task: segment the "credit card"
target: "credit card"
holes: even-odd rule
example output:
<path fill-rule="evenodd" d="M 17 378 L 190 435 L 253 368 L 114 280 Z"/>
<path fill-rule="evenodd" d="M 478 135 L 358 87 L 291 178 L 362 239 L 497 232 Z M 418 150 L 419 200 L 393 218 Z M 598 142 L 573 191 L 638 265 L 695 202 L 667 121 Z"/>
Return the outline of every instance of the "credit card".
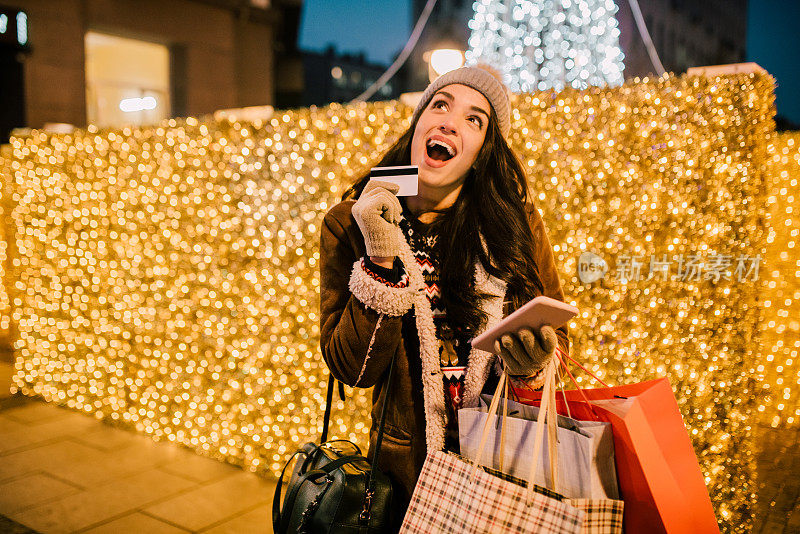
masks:
<path fill-rule="evenodd" d="M 418 167 L 413 165 L 407 166 L 375 167 L 370 170 L 370 180 L 376 180 L 394 183 L 398 185 L 399 189 L 397 196 L 414 196 L 418 194 Z"/>

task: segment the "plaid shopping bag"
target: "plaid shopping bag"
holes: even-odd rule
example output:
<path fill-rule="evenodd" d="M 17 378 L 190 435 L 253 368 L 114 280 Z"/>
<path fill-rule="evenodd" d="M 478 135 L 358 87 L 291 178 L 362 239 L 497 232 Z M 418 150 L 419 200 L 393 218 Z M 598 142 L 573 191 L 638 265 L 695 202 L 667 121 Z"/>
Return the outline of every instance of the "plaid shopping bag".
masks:
<path fill-rule="evenodd" d="M 546 533 L 580 533 L 585 513 L 568 503 L 564 497 L 537 486 L 529 503 L 525 481 L 514 482 L 489 470 L 475 469 L 474 465 L 454 454 L 435 450 L 427 456 L 400 531 L 402 533 L 447 534 L 481 534 L 489 532 L 498 534 L 528 532 Z"/>
<path fill-rule="evenodd" d="M 623 501 L 619 500 L 605 499 L 569 499 L 568 502 L 585 513 L 584 520 L 581 530 L 581 534 L 621 534 L 623 531 Z"/>
<path fill-rule="evenodd" d="M 584 512 L 584 518 L 580 534 L 623 534 L 623 520 L 624 504 L 622 500 L 604 499 L 566 499 L 567 502 Z M 528 484 L 521 479 L 488 467 L 483 466 L 482 469 L 491 474 L 525 488 Z M 539 485 L 535 486 L 537 491 L 558 499 L 564 499 L 564 497 Z"/>
<path fill-rule="evenodd" d="M 623 520 L 624 504 L 622 500 L 604 499 L 566 499 L 567 502 L 584 512 L 584 518 L 580 534 L 623 534 Z M 528 483 L 519 478 L 488 467 L 482 466 L 485 471 L 526 489 Z M 543 487 L 535 485 L 536 491 L 557 499 L 564 499 L 564 497 Z"/>

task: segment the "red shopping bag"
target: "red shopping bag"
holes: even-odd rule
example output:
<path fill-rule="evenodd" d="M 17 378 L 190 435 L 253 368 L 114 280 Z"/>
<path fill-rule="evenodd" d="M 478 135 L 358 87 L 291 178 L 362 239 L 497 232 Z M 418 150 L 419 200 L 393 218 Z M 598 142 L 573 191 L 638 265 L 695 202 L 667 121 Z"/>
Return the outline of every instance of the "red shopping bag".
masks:
<path fill-rule="evenodd" d="M 624 504 L 624 530 L 630 533 L 719 533 L 719 528 L 697 459 L 668 379 L 662 378 L 645 382 L 614 387 L 572 390 L 557 393 L 557 412 L 579 420 L 605 421 L 611 423 L 614 441 L 616 465 L 620 491 Z M 542 392 L 514 388 L 521 403 L 538 404 Z"/>

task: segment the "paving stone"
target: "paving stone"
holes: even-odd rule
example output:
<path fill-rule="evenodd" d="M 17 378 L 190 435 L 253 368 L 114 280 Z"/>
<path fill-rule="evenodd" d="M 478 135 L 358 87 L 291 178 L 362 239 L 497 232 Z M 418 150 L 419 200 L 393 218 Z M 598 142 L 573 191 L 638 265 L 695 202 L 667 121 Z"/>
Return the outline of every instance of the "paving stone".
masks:
<path fill-rule="evenodd" d="M 139 508 L 170 497 L 193 486 L 191 481 L 156 470 L 150 470 L 140 474 L 106 484 L 38 506 L 20 512 L 8 514 L 10 518 L 44 534 L 57 534 L 71 532 L 116 519 L 127 512 L 133 512 Z"/>
<path fill-rule="evenodd" d="M 3 412 L 3 416 L 23 423 L 35 425 L 59 417 L 63 417 L 69 414 L 74 413 L 66 409 L 54 406 L 56 405 L 33 401 L 21 407 L 10 409 Z"/>
<path fill-rule="evenodd" d="M 174 474 L 182 476 L 194 481 L 203 483 L 208 482 L 241 472 L 239 468 L 213 459 L 202 457 L 193 453 L 182 459 L 162 465 L 161 469 Z"/>
<path fill-rule="evenodd" d="M 89 429 L 96 426 L 98 422 L 89 417 L 76 413 L 66 413 L 34 425 L 15 422 L 12 418 L 6 420 L 12 423 L 16 423 L 19 427 L 10 427 L 8 432 L 0 432 L 0 454 L 5 454 L 49 442 L 55 441 L 65 437 L 77 436 Z"/>
<path fill-rule="evenodd" d="M 81 534 L 114 534 L 127 533 L 132 534 L 136 533 L 147 534 L 179 534 L 186 533 L 187 531 L 159 520 L 150 516 L 137 512 L 81 532 Z"/>
<path fill-rule="evenodd" d="M 12 481 L 0 484 L 0 513 L 7 514 L 15 512 L 56 499 L 82 491 L 82 488 L 44 474 L 33 474 Z"/>
<path fill-rule="evenodd" d="M 259 505 L 254 509 L 202 532 L 205 534 L 273 534 L 271 510 L 271 502 L 267 505 Z"/>
<path fill-rule="evenodd" d="M 95 426 L 92 429 L 75 436 L 75 440 L 98 449 L 108 451 L 122 449 L 132 445 L 152 441 L 147 437 L 138 435 L 131 431 L 115 428 L 100 422 Z"/>
<path fill-rule="evenodd" d="M 221 480 L 198 488 L 144 509 L 146 513 L 191 530 L 199 530 L 224 521 L 251 510 L 258 505 L 268 506 L 271 502 L 275 485 L 249 473 L 240 472 Z"/>
<path fill-rule="evenodd" d="M 66 467 L 76 463 L 98 461 L 103 457 L 101 452 L 82 444 L 67 439 L 18 452 L 0 456 L 0 481 L 34 472 L 48 471 L 56 475 Z"/>
<path fill-rule="evenodd" d="M 4 534 L 41 534 L 32 530 L 27 527 L 16 522 L 4 516 L 0 516 L 0 531 Z"/>
<path fill-rule="evenodd" d="M 0 435 L 7 433 L 14 432 L 19 430 L 23 430 L 26 428 L 30 428 L 25 424 L 13 419 L 8 418 L 4 416 L 4 412 L 0 412 Z"/>
<path fill-rule="evenodd" d="M 60 466 L 43 468 L 43 471 L 56 475 L 64 479 L 86 487 L 90 487 L 105 483 L 114 479 L 121 478 L 150 469 L 180 458 L 189 453 L 169 444 L 158 444 L 149 440 L 144 440 L 137 446 L 103 451 L 87 447 L 96 453 Z"/>

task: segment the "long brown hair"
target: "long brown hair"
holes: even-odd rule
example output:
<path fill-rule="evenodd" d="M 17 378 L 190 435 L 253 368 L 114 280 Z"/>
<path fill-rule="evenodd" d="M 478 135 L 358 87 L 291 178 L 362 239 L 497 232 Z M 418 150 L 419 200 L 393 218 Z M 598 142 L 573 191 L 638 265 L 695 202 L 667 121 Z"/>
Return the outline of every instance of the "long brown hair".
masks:
<path fill-rule="evenodd" d="M 489 296 L 478 292 L 474 285 L 474 264 L 479 260 L 488 273 L 507 282 L 506 300 L 510 299 L 514 310 L 543 291 L 543 286 L 534 257 L 534 242 L 526 211 L 536 209 L 529 200 L 528 183 L 521 163 L 502 136 L 495 113 L 492 108 L 485 140 L 457 198 L 451 206 L 439 212 L 432 229 L 438 236 L 436 245 L 441 295 L 448 321 L 452 326 L 475 332 L 484 325 L 487 317 L 480 307 L 481 300 Z M 414 120 L 409 128 L 389 149 L 376 166 L 410 165 L 411 142 L 416 125 Z M 368 172 L 344 193 L 343 200 L 357 199 L 369 179 Z M 485 239 L 486 251 L 481 245 L 481 235 Z"/>

